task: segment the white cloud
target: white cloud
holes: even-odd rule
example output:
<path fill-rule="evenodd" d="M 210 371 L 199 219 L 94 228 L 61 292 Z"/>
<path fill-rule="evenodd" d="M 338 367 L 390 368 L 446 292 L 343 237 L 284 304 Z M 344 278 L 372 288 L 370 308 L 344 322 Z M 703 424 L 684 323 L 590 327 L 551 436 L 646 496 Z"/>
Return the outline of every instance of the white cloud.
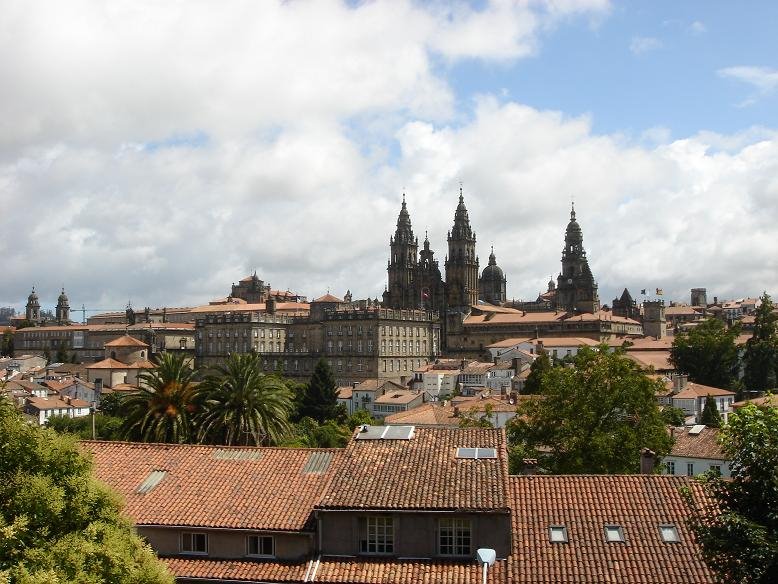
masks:
<path fill-rule="evenodd" d="M 719 69 L 717 72 L 720 77 L 737 80 L 753 86 L 757 91 L 738 105 L 744 107 L 754 104 L 760 98 L 773 93 L 778 86 L 778 70 L 766 67 L 752 66 L 736 66 Z"/>
<path fill-rule="evenodd" d="M 406 1 L 372 2 L 350 8 L 339 2 L 233 2 L 228 13 L 212 2 L 8 3 L 0 36 L 0 107 L 4 113 L 0 144 L 0 234 L 4 278 L 0 282 L 0 305 L 22 303 L 33 282 L 51 306 L 63 281 L 74 306 L 121 309 L 130 298 L 135 305 L 196 304 L 227 293 L 230 283 L 255 269 L 274 286 L 312 295 L 351 289 L 357 297 L 380 296 L 386 279 L 387 246 L 405 187 L 415 230 L 420 237 L 426 227 L 441 264 L 461 179 L 483 262 L 491 242 L 507 275 L 510 296 L 531 298 L 557 270 L 571 194 L 575 196 L 593 268 L 606 302 L 616 288 L 657 286 L 680 294 L 698 284 L 721 296 L 776 289 L 776 264 L 770 239 L 776 218 L 778 139 L 769 129 L 726 136 L 703 134 L 675 141 L 660 130 L 645 135 L 652 143 L 593 133 L 588 117 L 571 118 L 486 96 L 462 112 L 439 64 L 460 59 L 515 60 L 537 49 L 542 30 L 565 18 L 603 14 L 607 2 L 498 2 L 476 11 L 467 4 L 417 4 Z"/>
<path fill-rule="evenodd" d="M 691 34 L 696 36 L 701 35 L 707 32 L 707 28 L 705 24 L 699 20 L 695 20 L 690 24 L 688 29 Z"/>
<path fill-rule="evenodd" d="M 632 53 L 638 55 L 655 50 L 660 49 L 663 45 L 662 41 L 654 37 L 646 37 L 636 36 L 631 39 L 629 48 Z"/>

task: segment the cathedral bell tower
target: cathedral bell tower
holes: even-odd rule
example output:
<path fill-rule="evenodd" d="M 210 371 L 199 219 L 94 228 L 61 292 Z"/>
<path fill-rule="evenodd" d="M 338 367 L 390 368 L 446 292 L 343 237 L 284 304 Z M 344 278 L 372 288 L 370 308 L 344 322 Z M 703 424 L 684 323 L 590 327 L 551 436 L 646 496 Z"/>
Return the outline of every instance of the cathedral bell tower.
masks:
<path fill-rule="evenodd" d="M 388 288 L 384 293 L 384 305 L 390 308 L 401 309 L 418 308 L 420 301 L 420 293 L 417 289 L 417 283 L 414 278 L 418 261 L 418 239 L 414 236 L 404 194 L 394 236 L 390 237 L 390 256 L 387 267 L 388 275 Z"/>
<path fill-rule="evenodd" d="M 446 290 L 448 310 L 469 311 L 469 306 L 477 304 L 479 296 L 479 263 L 475 252 L 476 234 L 471 229 L 467 210 L 465 206 L 461 186 L 460 189 L 459 202 L 456 210 L 453 228 L 448 234 L 448 256 L 445 261 L 446 277 Z"/>
<path fill-rule="evenodd" d="M 566 229 L 565 244 L 562 255 L 562 270 L 557 279 L 557 291 L 555 299 L 555 308 L 569 312 L 579 312 L 592 313 L 598 311 L 600 307 L 596 284 L 588 263 L 583 244 L 582 230 L 576 219 L 574 205 L 571 209 L 570 220 Z"/>
<path fill-rule="evenodd" d="M 28 300 L 25 309 L 25 320 L 38 324 L 39 324 L 41 319 L 40 314 L 40 305 L 38 296 L 33 285 L 31 293 L 28 297 Z"/>
<path fill-rule="evenodd" d="M 59 325 L 64 325 L 69 324 L 70 319 L 69 314 L 70 309 L 69 304 L 69 300 L 65 292 L 63 286 L 61 293 L 58 298 L 56 309 L 56 320 Z"/>

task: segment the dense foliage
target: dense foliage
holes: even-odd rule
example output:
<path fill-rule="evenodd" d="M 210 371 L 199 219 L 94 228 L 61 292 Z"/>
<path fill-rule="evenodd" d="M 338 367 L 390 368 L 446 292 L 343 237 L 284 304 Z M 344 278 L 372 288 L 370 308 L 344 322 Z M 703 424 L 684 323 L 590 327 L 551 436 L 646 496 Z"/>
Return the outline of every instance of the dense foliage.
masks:
<path fill-rule="evenodd" d="M 194 418 L 198 428 L 198 438 L 201 442 L 231 445 L 260 445 L 277 444 L 287 434 L 289 427 L 288 420 L 293 407 L 293 395 L 280 376 L 263 374 L 261 357 L 257 353 L 241 354 L 233 353 L 224 364 L 215 368 L 197 389 L 196 398 L 199 408 Z"/>
<path fill-rule="evenodd" d="M 710 497 L 710 502 L 694 501 L 690 492 L 685 492 L 692 511 L 690 525 L 702 547 L 704 559 L 724 582 L 733 582 L 750 584 L 774 582 L 778 569 L 778 409 L 771 407 L 759 407 L 749 404 L 730 415 L 729 422 L 720 433 L 723 447 L 731 461 L 731 481 L 715 476 L 703 478 L 704 486 Z"/>
<path fill-rule="evenodd" d="M 320 359 L 315 367 L 313 374 L 304 392 L 299 410 L 300 417 L 309 417 L 321 423 L 337 417 L 337 393 L 335 377 L 331 368 L 324 359 Z"/>
<path fill-rule="evenodd" d="M 120 506 L 112 492 L 92 478 L 90 462 L 78 452 L 74 438 L 59 435 L 52 430 L 29 425 L 4 401 L 0 400 L 0 537 L 0 579 L 13 583 L 38 583 L 52 584 L 73 582 L 88 583 L 172 583 L 173 579 L 148 546 L 134 534 L 128 522 L 120 516 Z"/>
<path fill-rule="evenodd" d="M 553 365 L 547 351 L 541 349 L 530 367 L 530 372 L 525 382 L 522 393 L 527 394 L 537 394 L 541 393 L 541 385 L 543 377 L 551 369 Z"/>
<path fill-rule="evenodd" d="M 686 417 L 683 410 L 679 408 L 670 406 L 665 406 L 661 412 L 662 418 L 666 425 L 679 427 L 678 426 L 684 426 Z"/>
<path fill-rule="evenodd" d="M 688 375 L 690 381 L 718 388 L 729 389 L 736 389 L 739 366 L 739 358 L 736 340 L 739 333 L 739 327 L 727 328 L 723 322 L 714 318 L 709 318 L 688 332 L 684 332 L 677 334 L 671 348 L 670 359 L 677 370 Z"/>
<path fill-rule="evenodd" d="M 700 419 L 700 423 L 709 427 L 713 427 L 717 428 L 721 426 L 722 422 L 722 418 L 717 407 L 715 399 L 709 395 L 706 398 L 705 404 Z"/>
<path fill-rule="evenodd" d="M 761 298 L 761 306 L 756 310 L 754 328 L 752 336 L 746 343 L 746 349 L 744 357 L 744 382 L 746 390 L 757 393 L 776 388 L 778 384 L 778 315 L 774 311 L 774 306 L 769 295 L 765 292 Z"/>
<path fill-rule="evenodd" d="M 596 349 L 584 348 L 574 357 L 574 367 L 553 367 L 542 378 L 540 395 L 519 405 L 518 414 L 508 425 L 512 472 L 520 471 L 522 458 L 537 458 L 541 468 L 555 474 L 600 473 L 638 473 L 641 448 L 650 448 L 660 457 L 669 451 L 670 440 L 656 402 L 656 391 L 662 389 L 661 383 L 650 379 L 621 351 L 609 352 L 607 346 L 602 345 Z"/>

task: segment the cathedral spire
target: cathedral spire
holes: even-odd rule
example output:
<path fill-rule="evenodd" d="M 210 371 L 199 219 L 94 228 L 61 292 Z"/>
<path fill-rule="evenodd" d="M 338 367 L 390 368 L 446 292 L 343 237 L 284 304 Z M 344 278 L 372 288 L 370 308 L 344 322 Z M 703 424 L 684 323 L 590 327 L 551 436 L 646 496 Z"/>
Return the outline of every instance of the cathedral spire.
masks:
<path fill-rule="evenodd" d="M 405 193 L 403 193 L 402 203 L 400 212 L 398 216 L 396 232 L 395 231 L 394 241 L 398 242 L 402 241 L 413 242 L 414 238 L 410 217 L 407 208 L 405 197 Z"/>
<path fill-rule="evenodd" d="M 488 265 L 496 265 L 496 257 L 494 253 L 494 248 L 492 244 L 491 249 L 491 253 L 490 253 Z"/>

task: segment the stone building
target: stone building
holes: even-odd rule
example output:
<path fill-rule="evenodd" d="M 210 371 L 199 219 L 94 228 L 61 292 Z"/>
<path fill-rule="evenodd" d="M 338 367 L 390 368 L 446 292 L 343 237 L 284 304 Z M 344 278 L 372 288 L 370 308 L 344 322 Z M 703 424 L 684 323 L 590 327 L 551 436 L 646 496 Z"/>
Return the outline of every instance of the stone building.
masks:
<path fill-rule="evenodd" d="M 70 310 L 68 298 L 63 287 L 59 296 L 56 308 L 56 320 L 58 325 L 64 325 L 70 323 Z"/>
<path fill-rule="evenodd" d="M 492 247 L 487 267 L 483 271 L 479 281 L 480 293 L 480 300 L 495 305 L 503 305 L 506 301 L 506 287 L 507 281 L 502 269 L 497 265 L 493 247 Z"/>
<path fill-rule="evenodd" d="M 582 230 L 576 219 L 575 211 L 573 206 L 570 215 L 570 221 L 566 229 L 565 240 L 565 246 L 562 256 L 562 270 L 557 279 L 557 286 L 554 304 L 556 309 L 572 313 L 593 313 L 599 311 L 600 305 L 597 291 L 598 287 L 591 272 L 583 245 L 583 239 Z"/>
<path fill-rule="evenodd" d="M 28 297 L 25 312 L 25 320 L 38 324 L 41 320 L 39 299 L 34 286 L 33 287 L 31 293 Z"/>
<path fill-rule="evenodd" d="M 636 320 L 640 320 L 640 309 L 637 305 L 636 301 L 632 298 L 628 290 L 625 288 L 620 298 L 615 298 L 612 303 L 612 311 L 614 315 L 630 318 Z"/>
<path fill-rule="evenodd" d="M 465 206 L 462 191 L 460 187 L 459 201 L 455 214 L 453 229 L 448 233 L 448 255 L 445 262 L 446 272 L 446 302 L 448 311 L 455 311 L 463 313 L 469 312 L 469 307 L 477 304 L 479 297 L 479 262 L 476 252 L 476 235 L 470 225 L 468 213 Z"/>

